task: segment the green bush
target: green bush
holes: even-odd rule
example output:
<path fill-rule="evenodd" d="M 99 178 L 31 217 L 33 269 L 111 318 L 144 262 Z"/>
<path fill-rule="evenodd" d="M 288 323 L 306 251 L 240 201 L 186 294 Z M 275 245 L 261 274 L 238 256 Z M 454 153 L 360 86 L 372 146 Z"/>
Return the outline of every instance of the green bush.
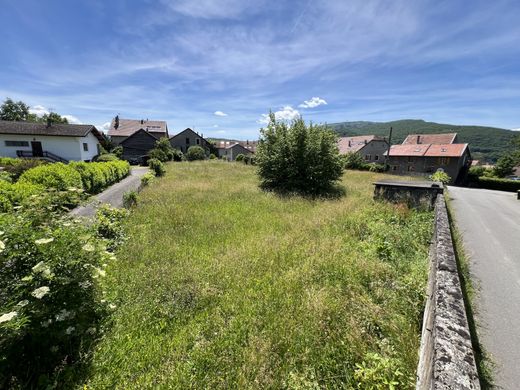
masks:
<path fill-rule="evenodd" d="M 370 166 L 365 160 L 361 154 L 357 152 L 349 152 L 341 156 L 344 162 L 345 169 L 364 170 L 370 170 Z"/>
<path fill-rule="evenodd" d="M 238 162 L 242 162 L 244 160 L 245 156 L 244 154 L 238 154 L 235 159 Z"/>
<path fill-rule="evenodd" d="M 94 228 L 98 236 L 99 237 L 107 240 L 107 248 L 110 250 L 115 250 L 123 243 L 126 238 L 123 222 L 129 214 L 129 211 L 125 209 L 121 209 L 113 208 L 107 205 L 103 205 L 97 210 Z"/>
<path fill-rule="evenodd" d="M 11 183 L 13 182 L 13 178 L 11 174 L 5 171 L 0 171 L 0 181 L 5 181 Z"/>
<path fill-rule="evenodd" d="M 520 190 L 520 180 L 513 180 L 505 179 L 490 177 L 481 176 L 473 183 L 480 188 L 490 189 L 503 191 L 516 192 Z"/>
<path fill-rule="evenodd" d="M 203 160 L 206 158 L 205 152 L 203 148 L 199 146 L 190 146 L 186 154 L 186 158 L 188 161 Z"/>
<path fill-rule="evenodd" d="M 256 160 L 254 156 L 252 155 L 245 155 L 243 161 L 246 165 L 256 165 Z"/>
<path fill-rule="evenodd" d="M 33 218 L 24 214 L 0 214 L 0 265 L 0 317 L 0 388 L 54 388 L 59 377 L 60 388 L 74 388 L 73 383 L 66 383 L 72 371 L 78 368 L 82 356 L 86 355 L 100 333 L 101 319 L 108 308 L 107 303 L 103 303 L 97 280 L 107 273 L 101 264 L 111 262 L 110 255 L 105 253 L 97 239 L 92 236 L 90 229 L 72 221 L 49 219 L 42 225 L 35 226 Z"/>
<path fill-rule="evenodd" d="M 91 194 L 97 193 L 109 186 L 120 181 L 130 173 L 130 166 L 127 161 L 117 160 L 116 161 L 102 162 L 71 162 L 69 165 L 81 175 L 82 184 L 85 191 Z"/>
<path fill-rule="evenodd" d="M 119 145 L 112 149 L 111 153 L 117 157 L 117 158 L 121 159 L 122 157 L 123 151 L 123 147 L 120 145 Z"/>
<path fill-rule="evenodd" d="M 133 190 L 131 190 L 126 192 L 123 195 L 123 207 L 128 208 L 126 209 L 131 208 L 136 206 L 138 202 L 138 195 L 137 191 Z"/>
<path fill-rule="evenodd" d="M 119 160 L 119 157 L 117 155 L 109 153 L 105 154 L 103 154 L 98 157 L 96 161 L 99 162 L 104 162 L 115 161 Z"/>
<path fill-rule="evenodd" d="M 335 134 L 325 126 L 318 126 L 311 124 L 307 127 L 302 118 L 294 120 L 289 126 L 283 122 L 277 122 L 273 113 L 271 113 L 269 123 L 266 129 L 261 129 L 261 138 L 257 149 L 256 160 L 262 188 L 285 192 L 297 192 L 306 194 L 319 195 L 330 191 L 335 183 L 340 179 L 343 171 L 343 163 L 339 153 Z"/>
<path fill-rule="evenodd" d="M 64 191 L 70 188 L 82 188 L 82 184 L 81 175 L 71 166 L 60 163 L 55 163 L 51 164 L 46 164 L 28 170 L 21 175 L 19 181 L 21 183 L 28 183 L 42 186 L 48 189 L 53 188 L 57 190 Z"/>
<path fill-rule="evenodd" d="M 430 177 L 431 180 L 436 182 L 440 182 L 446 185 L 447 183 L 448 185 L 451 181 L 451 177 L 447 174 L 446 173 L 441 171 L 438 171 L 433 174 Z"/>
<path fill-rule="evenodd" d="M 166 170 L 164 164 L 160 161 L 156 159 L 149 159 L 148 161 L 148 165 L 150 168 L 155 174 L 155 176 L 161 177 L 162 175 L 163 177 L 166 172 Z"/>
<path fill-rule="evenodd" d="M 381 173 L 386 171 L 387 168 L 386 167 L 384 164 L 370 163 L 366 165 L 368 165 L 370 173 L 371 172 L 377 172 Z"/>
<path fill-rule="evenodd" d="M 216 155 L 212 153 L 209 155 L 209 159 L 211 160 L 216 159 Z"/>
<path fill-rule="evenodd" d="M 154 172 L 148 172 L 142 176 L 141 181 L 141 185 L 144 187 L 148 185 L 155 179 L 155 175 Z"/>
<path fill-rule="evenodd" d="M 175 150 L 171 145 L 168 138 L 164 137 L 156 141 L 155 148 L 148 153 L 148 157 L 156 159 L 162 162 L 165 162 L 173 160 L 175 155 L 177 154 Z"/>
<path fill-rule="evenodd" d="M 34 159 L 12 158 L 0 158 L 0 166 L 4 167 L 5 171 L 12 177 L 13 181 L 15 181 L 26 171 L 35 167 L 46 164 L 46 162 L 42 160 Z"/>
<path fill-rule="evenodd" d="M 0 202 L 0 212 L 7 212 L 12 211 L 13 207 L 20 206 L 29 198 L 34 195 L 40 194 L 44 191 L 44 187 L 28 183 L 16 182 L 18 183 L 11 183 L 4 181 L 0 181 L 0 197 L 2 197 L 2 202 Z"/>

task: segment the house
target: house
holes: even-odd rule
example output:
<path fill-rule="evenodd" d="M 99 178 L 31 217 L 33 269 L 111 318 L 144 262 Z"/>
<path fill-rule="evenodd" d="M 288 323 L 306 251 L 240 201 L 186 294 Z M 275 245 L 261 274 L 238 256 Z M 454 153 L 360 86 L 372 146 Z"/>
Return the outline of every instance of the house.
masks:
<path fill-rule="evenodd" d="M 112 121 L 108 133 L 108 135 L 113 143 L 119 145 L 124 140 L 138 131 L 142 129 L 148 132 L 157 139 L 164 137 L 169 137 L 167 124 L 166 121 L 162 121 L 143 119 L 139 120 L 127 119 L 121 119 L 117 115 Z"/>
<path fill-rule="evenodd" d="M 237 143 L 241 145 L 249 151 L 253 153 L 255 153 L 258 145 L 258 141 L 253 141 L 245 140 L 247 141 L 233 140 L 215 140 L 214 143 L 216 149 L 224 149 L 230 145 L 236 144 Z"/>
<path fill-rule="evenodd" d="M 431 174 L 441 169 L 452 178 L 452 184 L 461 181 L 471 164 L 471 156 L 468 144 L 424 144 L 410 144 L 392 145 L 389 151 L 387 162 L 390 168 L 390 173 L 401 174 L 412 174 L 416 173 L 425 174 Z"/>
<path fill-rule="evenodd" d="M 120 144 L 123 150 L 122 155 L 122 159 L 126 160 L 132 163 L 142 163 L 146 161 L 148 152 L 154 148 L 158 139 L 152 133 L 147 131 L 141 128 L 140 130 L 125 138 Z"/>
<path fill-rule="evenodd" d="M 255 153 L 250 149 L 246 148 L 243 144 L 236 142 L 234 143 L 230 143 L 226 145 L 219 144 L 221 145 L 217 146 L 218 154 L 219 158 L 225 157 L 229 161 L 234 161 L 239 154 L 243 154 L 244 156 L 248 155 L 252 155 Z"/>
<path fill-rule="evenodd" d="M 77 161 L 90 161 L 99 153 L 100 143 L 103 139 L 102 135 L 93 125 L 73 124 L 56 124 L 49 121 L 45 123 L 35 123 L 16 121 L 0 121 L 0 156 L 7 157 L 41 158 L 51 161 L 67 162 L 72 160 Z"/>
<path fill-rule="evenodd" d="M 170 143 L 173 148 L 179 150 L 184 153 L 186 153 L 190 146 L 201 146 L 209 154 L 212 148 L 212 144 L 204 138 L 202 134 L 200 135 L 191 129 L 187 128 L 176 135 L 170 138 Z"/>
<path fill-rule="evenodd" d="M 458 143 L 457 133 L 445 133 L 441 134 L 414 134 L 408 135 L 405 139 L 402 144 L 405 145 L 430 144 L 453 144 Z"/>
<path fill-rule="evenodd" d="M 338 143 L 338 147 L 341 154 L 354 153 L 359 153 L 367 162 L 384 163 L 384 156 L 388 149 L 388 143 L 384 138 L 373 135 L 363 135 L 365 136 L 343 137 L 339 138 Z"/>

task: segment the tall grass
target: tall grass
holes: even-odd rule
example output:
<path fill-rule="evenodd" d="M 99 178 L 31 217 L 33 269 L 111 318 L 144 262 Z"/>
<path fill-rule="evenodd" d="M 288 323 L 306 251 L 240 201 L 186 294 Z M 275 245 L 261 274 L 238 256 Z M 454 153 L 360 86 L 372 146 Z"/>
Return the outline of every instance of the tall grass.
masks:
<path fill-rule="evenodd" d="M 120 251 L 118 264 L 107 273 L 106 295 L 118 304 L 108 331 L 94 353 L 91 377 L 87 385 L 92 388 L 317 388 L 364 388 L 393 381 L 400 388 L 413 388 L 427 273 L 428 240 L 431 236 L 431 214 L 411 211 L 407 208 L 373 201 L 371 181 L 383 178 L 382 174 L 348 171 L 343 178 L 347 196 L 334 200 L 312 200 L 295 197 L 282 198 L 259 190 L 254 167 L 241 164 L 212 161 L 168 165 L 166 177 L 145 188 L 128 222 L 129 239 Z"/>

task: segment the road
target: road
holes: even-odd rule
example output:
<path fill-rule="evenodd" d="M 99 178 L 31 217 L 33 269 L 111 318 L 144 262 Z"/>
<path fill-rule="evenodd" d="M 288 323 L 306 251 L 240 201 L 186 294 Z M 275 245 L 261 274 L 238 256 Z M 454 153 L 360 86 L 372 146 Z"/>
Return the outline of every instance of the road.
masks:
<path fill-rule="evenodd" d="M 471 276 L 478 291 L 475 298 L 476 320 L 478 327 L 479 339 L 486 351 L 490 353 L 497 366 L 495 376 L 496 384 L 502 389 L 518 389 L 520 385 L 520 200 L 516 200 L 516 194 L 512 193 L 488 190 L 453 187 L 448 188 L 455 216 L 456 223 L 462 235 L 466 252 L 469 258 Z"/>
<path fill-rule="evenodd" d="M 111 186 L 104 191 L 92 197 L 92 200 L 86 204 L 73 209 L 69 214 L 73 216 L 90 217 L 94 216 L 97 208 L 101 204 L 108 204 L 114 207 L 122 207 L 123 201 L 123 194 L 128 191 L 137 190 L 141 182 L 141 177 L 148 171 L 148 167 L 132 167 L 130 175 L 121 181 Z"/>

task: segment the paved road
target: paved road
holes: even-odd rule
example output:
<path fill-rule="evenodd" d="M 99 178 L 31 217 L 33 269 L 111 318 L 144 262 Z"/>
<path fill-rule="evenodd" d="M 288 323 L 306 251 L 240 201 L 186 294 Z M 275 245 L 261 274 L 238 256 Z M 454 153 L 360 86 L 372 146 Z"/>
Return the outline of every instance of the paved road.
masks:
<path fill-rule="evenodd" d="M 135 167 L 131 169 L 131 174 L 126 178 L 110 187 L 99 194 L 93 197 L 92 201 L 91 201 L 85 205 L 77 207 L 70 212 L 70 215 L 76 216 L 89 217 L 94 216 L 97 208 L 102 204 L 109 204 L 114 207 L 122 207 L 123 201 L 123 194 L 128 191 L 133 190 L 137 190 L 141 182 L 141 177 L 148 171 L 148 167 Z"/>
<path fill-rule="evenodd" d="M 505 389 L 520 389 L 520 200 L 516 200 L 516 194 L 490 190 L 449 187 L 449 193 L 454 211 L 457 225 L 462 234 L 466 252 L 469 256 L 472 277 L 479 292 L 476 298 L 476 321 L 479 327 L 479 337 L 486 350 L 491 353 L 497 365 L 496 382 L 499 387 Z"/>

